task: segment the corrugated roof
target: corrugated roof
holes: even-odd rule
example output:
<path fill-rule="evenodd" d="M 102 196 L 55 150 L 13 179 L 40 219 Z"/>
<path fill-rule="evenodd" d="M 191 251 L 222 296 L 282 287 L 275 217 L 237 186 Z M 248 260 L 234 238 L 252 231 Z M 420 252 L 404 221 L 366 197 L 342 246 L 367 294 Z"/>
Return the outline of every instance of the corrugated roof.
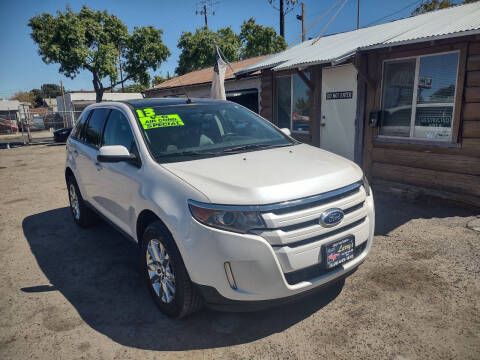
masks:
<path fill-rule="evenodd" d="M 480 2 L 470 4 L 461 5 L 395 21 L 343 33 L 322 37 L 318 41 L 310 40 L 272 56 L 262 61 L 240 70 L 237 74 L 241 74 L 272 67 L 274 71 L 338 61 L 352 55 L 357 51 L 372 48 L 378 48 L 436 39 L 480 33 Z"/>
<path fill-rule="evenodd" d="M 213 73 L 213 67 L 214 66 L 195 71 L 176 77 L 172 78 L 161 83 L 157 85 L 153 88 L 145 91 L 153 91 L 161 89 L 173 88 L 181 86 L 185 86 L 208 83 L 212 81 Z M 264 55 L 266 56 L 261 56 L 247 59 L 230 63 L 235 72 L 254 63 L 256 63 L 268 57 L 268 55 Z M 225 80 L 232 79 L 234 78 L 234 74 L 231 70 L 229 66 L 227 66 L 225 76 Z"/>

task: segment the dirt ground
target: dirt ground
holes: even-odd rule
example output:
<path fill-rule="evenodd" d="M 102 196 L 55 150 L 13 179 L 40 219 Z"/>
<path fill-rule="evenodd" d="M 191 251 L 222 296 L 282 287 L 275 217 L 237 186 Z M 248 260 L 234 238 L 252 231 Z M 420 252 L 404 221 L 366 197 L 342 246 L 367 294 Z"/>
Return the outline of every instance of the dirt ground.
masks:
<path fill-rule="evenodd" d="M 320 359 L 325 358 L 402 359 L 480 359 L 480 259 L 480 233 L 471 229 L 479 220 L 479 211 L 433 203 L 410 203 L 390 195 L 376 193 L 376 234 L 372 252 L 366 262 L 344 284 L 289 305 L 255 313 L 224 313 L 206 310 L 180 321 L 168 319 L 157 310 L 141 282 L 137 268 L 136 246 L 105 224 L 86 230 L 76 227 L 71 219 L 63 173 L 64 146 L 38 146 L 0 150 L 0 359 L 161 359 Z"/>

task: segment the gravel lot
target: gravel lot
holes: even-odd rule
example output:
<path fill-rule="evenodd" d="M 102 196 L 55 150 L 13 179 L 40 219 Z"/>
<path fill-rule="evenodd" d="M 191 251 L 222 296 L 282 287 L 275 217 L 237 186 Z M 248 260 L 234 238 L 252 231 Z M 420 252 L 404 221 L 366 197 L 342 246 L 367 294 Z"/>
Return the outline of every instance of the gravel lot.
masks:
<path fill-rule="evenodd" d="M 366 358 L 411 359 L 439 358 L 480 359 L 480 259 L 480 233 L 469 228 L 479 222 L 479 211 L 435 203 L 406 202 L 394 196 L 376 193 L 377 224 L 375 241 L 372 252 L 364 265 L 341 286 L 289 305 L 256 313 L 223 313 L 206 310 L 180 321 L 170 320 L 157 311 L 140 279 L 137 268 L 136 246 L 104 223 L 87 231 L 76 227 L 71 219 L 63 173 L 64 146 L 38 146 L 0 150 L 1 211 L 0 217 L 0 359 L 96 358 L 101 359 L 152 358 L 191 359 L 277 359 Z"/>

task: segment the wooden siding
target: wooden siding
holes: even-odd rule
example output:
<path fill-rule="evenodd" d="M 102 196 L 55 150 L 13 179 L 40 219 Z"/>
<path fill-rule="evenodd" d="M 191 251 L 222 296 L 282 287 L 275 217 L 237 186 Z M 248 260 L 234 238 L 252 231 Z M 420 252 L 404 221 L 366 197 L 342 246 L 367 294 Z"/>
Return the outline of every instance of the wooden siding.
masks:
<path fill-rule="evenodd" d="M 452 41 L 425 43 L 421 46 L 403 46 L 369 52 L 365 58 L 368 75 L 374 80 L 375 88 L 368 87 L 366 104 L 364 167 L 372 183 L 395 187 L 403 185 L 409 190 L 471 204 L 480 207 L 480 37 L 465 37 Z M 376 138 L 378 129 L 368 127 L 368 115 L 370 111 L 380 109 L 381 93 L 381 75 L 382 63 L 384 59 L 407 56 L 413 56 L 456 49 L 460 50 L 460 58 L 456 110 L 453 127 L 454 144 L 425 144 L 413 141 L 392 141 Z"/>
<path fill-rule="evenodd" d="M 262 70 L 261 77 L 261 95 L 260 100 L 261 110 L 260 115 L 273 123 L 273 113 L 272 109 L 273 103 L 273 71 L 269 70 Z"/>

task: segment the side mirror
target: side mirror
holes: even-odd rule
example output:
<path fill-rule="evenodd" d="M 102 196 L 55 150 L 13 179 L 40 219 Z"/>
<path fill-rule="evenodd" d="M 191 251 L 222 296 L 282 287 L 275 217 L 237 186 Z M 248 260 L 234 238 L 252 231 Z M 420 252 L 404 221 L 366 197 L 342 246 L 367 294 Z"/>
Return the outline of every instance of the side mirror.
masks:
<path fill-rule="evenodd" d="M 280 129 L 285 135 L 290 136 L 291 136 L 291 132 L 290 129 L 286 128 L 282 128 Z"/>
<path fill-rule="evenodd" d="M 138 163 L 138 160 L 136 156 L 128 151 L 127 148 L 121 145 L 113 145 L 111 146 L 102 146 L 99 150 L 97 157 L 97 162 L 112 163 L 123 162 Z"/>

